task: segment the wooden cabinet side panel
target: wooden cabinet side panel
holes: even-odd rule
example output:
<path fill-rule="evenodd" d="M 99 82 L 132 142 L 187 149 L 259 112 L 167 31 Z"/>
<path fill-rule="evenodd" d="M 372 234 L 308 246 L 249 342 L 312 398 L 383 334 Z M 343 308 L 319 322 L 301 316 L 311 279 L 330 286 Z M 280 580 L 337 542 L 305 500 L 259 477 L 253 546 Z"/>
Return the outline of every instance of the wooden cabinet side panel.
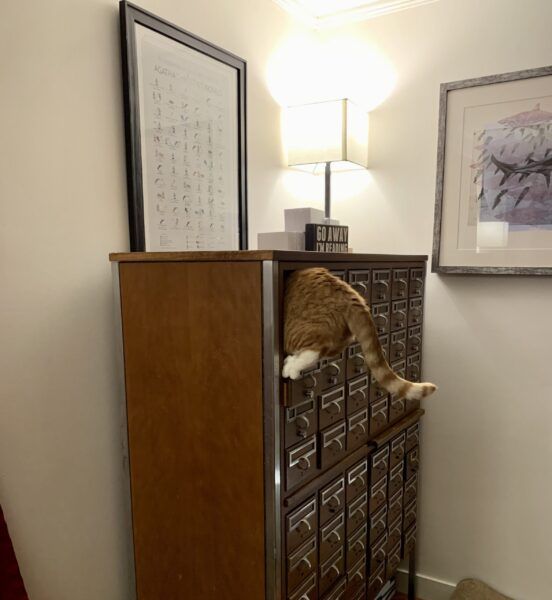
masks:
<path fill-rule="evenodd" d="M 262 380 L 262 307 L 260 263 L 220 263 L 129 263 L 120 265 L 134 543 L 138 600 L 158 600 L 162 598 L 195 598 L 203 600 L 264 598 L 265 578 Z"/>

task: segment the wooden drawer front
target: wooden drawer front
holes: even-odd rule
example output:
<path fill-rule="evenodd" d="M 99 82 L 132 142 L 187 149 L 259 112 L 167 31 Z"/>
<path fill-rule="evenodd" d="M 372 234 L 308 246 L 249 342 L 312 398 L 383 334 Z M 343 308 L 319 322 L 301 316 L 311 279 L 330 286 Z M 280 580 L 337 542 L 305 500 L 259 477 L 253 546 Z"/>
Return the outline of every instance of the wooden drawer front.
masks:
<path fill-rule="evenodd" d="M 415 447 L 419 445 L 419 423 L 415 423 L 415 424 L 407 428 L 406 433 L 406 451 L 408 451 Z"/>
<path fill-rule="evenodd" d="M 346 567 L 349 572 L 361 559 L 366 560 L 366 553 L 368 544 L 367 525 L 365 522 L 357 531 L 352 534 L 349 534 L 347 539 L 346 554 Z"/>
<path fill-rule="evenodd" d="M 391 551 L 387 555 L 386 574 L 386 578 L 390 579 L 396 572 L 401 560 L 401 545 L 399 541 L 399 544 L 395 545 Z"/>
<path fill-rule="evenodd" d="M 318 519 L 317 506 L 317 499 L 314 497 L 286 516 L 286 529 L 287 549 L 289 553 L 294 550 L 302 544 L 316 531 Z"/>
<path fill-rule="evenodd" d="M 352 467 L 347 472 L 347 487 L 346 492 L 347 502 L 350 502 L 362 494 L 367 491 L 368 475 L 368 459 L 364 459 Z"/>
<path fill-rule="evenodd" d="M 325 594 L 337 581 L 341 577 L 345 574 L 345 562 L 344 549 L 341 548 L 325 562 L 321 564 L 320 568 L 319 583 L 319 590 L 320 594 Z"/>
<path fill-rule="evenodd" d="M 370 375 L 369 398 L 370 403 L 387 398 L 388 392 L 378 384 L 373 375 Z"/>
<path fill-rule="evenodd" d="M 406 343 L 407 335 L 406 330 L 400 330 L 402 331 L 397 331 L 391 334 L 390 345 L 389 358 L 390 362 L 394 362 L 405 359 L 406 353 Z"/>
<path fill-rule="evenodd" d="M 370 547 L 369 561 L 370 567 L 370 572 L 373 573 L 377 571 L 380 566 L 385 564 L 387 543 L 387 533 L 385 533 L 375 544 Z"/>
<path fill-rule="evenodd" d="M 340 512 L 345 507 L 345 480 L 343 476 L 334 481 L 320 491 L 319 511 L 320 513 L 320 525 L 324 525 L 329 520 Z"/>
<path fill-rule="evenodd" d="M 406 378 L 411 381 L 419 382 L 421 377 L 421 363 L 420 354 L 419 353 L 412 355 L 407 358 L 407 363 Z"/>
<path fill-rule="evenodd" d="M 370 270 L 351 270 L 348 274 L 348 279 L 350 284 L 366 301 L 369 305 L 371 300 L 370 293 L 371 287 Z"/>
<path fill-rule="evenodd" d="M 300 586 L 297 590 L 290 595 L 288 595 L 288 600 L 318 600 L 317 579 L 317 573 L 313 573 L 307 580 L 304 584 Z"/>
<path fill-rule="evenodd" d="M 391 295 L 391 290 L 390 286 L 391 282 L 391 273 L 389 269 L 374 269 L 372 272 L 372 284 L 371 299 L 372 303 L 389 302 Z"/>
<path fill-rule="evenodd" d="M 321 468 L 324 469 L 334 464 L 346 455 L 346 439 L 347 429 L 346 422 L 343 421 L 321 432 L 321 453 Z"/>
<path fill-rule="evenodd" d="M 413 298 L 409 300 L 408 323 L 408 327 L 414 326 L 421 325 L 423 316 L 423 302 L 422 298 Z"/>
<path fill-rule="evenodd" d="M 367 526 L 366 522 L 359 530 L 352 535 L 348 536 L 346 559 L 347 570 L 351 570 L 360 560 L 366 558 L 367 544 Z"/>
<path fill-rule="evenodd" d="M 320 529 L 320 563 L 324 562 L 340 548 L 344 546 L 345 538 L 345 518 L 343 510 L 339 515 L 323 527 Z"/>
<path fill-rule="evenodd" d="M 383 400 L 375 402 L 369 406 L 369 430 L 370 436 L 375 436 L 384 429 L 385 429 L 388 423 L 388 398 L 381 399 Z"/>
<path fill-rule="evenodd" d="M 385 566 L 383 563 L 376 571 L 371 573 L 369 580 L 368 589 L 367 600 L 375 600 L 378 594 L 383 587 L 386 581 L 385 574 Z"/>
<path fill-rule="evenodd" d="M 333 357 L 323 359 L 320 363 L 320 389 L 324 390 L 330 387 L 343 383 L 345 379 L 346 365 L 346 353 L 344 350 L 342 353 Z"/>
<path fill-rule="evenodd" d="M 315 536 L 292 553 L 288 555 L 287 564 L 287 582 L 288 592 L 292 592 L 316 571 L 317 567 L 317 548 L 316 536 Z"/>
<path fill-rule="evenodd" d="M 406 458 L 405 481 L 409 481 L 412 476 L 418 471 L 419 467 L 419 447 L 415 447 L 407 453 Z"/>
<path fill-rule="evenodd" d="M 371 474 L 370 478 L 371 484 L 374 484 L 382 479 L 387 474 L 389 467 L 389 446 L 387 445 L 383 447 L 383 448 L 372 454 L 370 459 L 371 465 Z"/>
<path fill-rule="evenodd" d="M 406 402 L 404 398 L 399 397 L 395 395 L 391 395 L 389 403 L 389 422 L 394 423 L 402 418 L 406 411 Z"/>
<path fill-rule="evenodd" d="M 391 331 L 395 331 L 406 328 L 407 324 L 408 304 L 408 300 L 397 300 L 392 302 L 391 309 L 391 321 L 390 323 Z"/>
<path fill-rule="evenodd" d="M 402 464 L 405 454 L 406 432 L 404 431 L 390 441 L 390 467 L 391 469 L 400 463 Z"/>
<path fill-rule="evenodd" d="M 405 484 L 404 489 L 404 501 L 405 505 L 410 504 L 414 500 L 415 500 L 417 495 L 418 475 L 414 474 Z"/>
<path fill-rule="evenodd" d="M 403 557 L 406 557 L 414 548 L 416 541 L 416 533 L 417 535 L 416 527 L 416 523 L 415 523 L 405 532 L 402 547 L 403 545 Z"/>
<path fill-rule="evenodd" d="M 388 512 L 387 505 L 384 505 L 382 508 L 372 515 L 370 517 L 369 521 L 370 525 L 369 540 L 370 544 L 375 543 L 386 530 L 388 521 Z"/>
<path fill-rule="evenodd" d="M 398 491 L 403 489 L 404 473 L 404 466 L 403 461 L 393 467 L 390 471 L 389 477 L 388 492 L 390 498 Z"/>
<path fill-rule="evenodd" d="M 415 498 L 409 505 L 405 507 L 404 511 L 403 522 L 403 526 L 405 530 L 409 528 L 412 524 L 416 522 L 417 508 L 417 502 Z"/>
<path fill-rule="evenodd" d="M 408 291 L 409 269 L 393 269 L 392 274 L 392 299 L 395 300 L 404 299 L 408 298 Z"/>
<path fill-rule="evenodd" d="M 343 600 L 346 598 L 347 586 L 347 581 L 345 577 L 337 583 L 323 598 L 323 600 Z"/>
<path fill-rule="evenodd" d="M 336 277 L 343 280 L 344 281 L 346 281 L 346 271 L 344 270 L 330 270 L 330 273 Z"/>
<path fill-rule="evenodd" d="M 345 418 L 345 386 L 340 386 L 340 387 L 329 392 L 324 393 L 319 396 L 319 428 L 323 429 Z"/>
<path fill-rule="evenodd" d="M 408 328 L 407 347 L 407 353 L 408 355 L 420 352 L 422 340 L 422 329 L 420 325 Z"/>
<path fill-rule="evenodd" d="M 347 413 L 351 414 L 368 405 L 369 397 L 369 383 L 368 376 L 363 376 L 347 383 Z"/>
<path fill-rule="evenodd" d="M 356 531 L 357 529 L 367 522 L 367 514 L 368 502 L 367 493 L 365 493 L 347 505 L 347 531 L 348 535 L 352 532 Z"/>
<path fill-rule="evenodd" d="M 356 376 L 367 372 L 367 368 L 360 344 L 356 343 L 347 348 L 347 378 L 350 379 Z"/>
<path fill-rule="evenodd" d="M 306 439 L 306 438 L 315 434 L 318 430 L 317 400 L 314 397 L 294 406 L 285 409 L 285 447 L 287 448 Z"/>
<path fill-rule="evenodd" d="M 364 554 L 357 563 L 348 570 L 348 578 L 347 597 L 354 600 L 362 598 L 361 591 L 365 587 L 367 576 L 366 570 L 367 566 L 366 558 L 366 554 Z"/>
<path fill-rule="evenodd" d="M 355 449 L 367 443 L 369 435 L 368 408 L 364 408 L 348 418 L 347 423 L 347 449 L 350 451 Z"/>
<path fill-rule="evenodd" d="M 320 372 L 318 368 L 315 368 L 305 373 L 300 379 L 287 381 L 286 385 L 288 385 L 288 404 L 292 406 L 303 403 L 306 400 L 312 399 L 316 397 L 320 384 Z"/>
<path fill-rule="evenodd" d="M 367 594 L 367 590 L 366 585 L 363 585 L 357 592 L 346 596 L 347 600 L 366 600 Z"/>
<path fill-rule="evenodd" d="M 379 509 L 386 504 L 387 500 L 387 486 L 388 480 L 387 475 L 378 482 L 370 486 L 369 511 L 370 515 L 374 514 Z"/>
<path fill-rule="evenodd" d="M 409 293 L 410 297 L 418 297 L 423 295 L 424 285 L 425 270 L 422 268 L 414 268 L 410 270 L 410 274 Z"/>
<path fill-rule="evenodd" d="M 310 436 L 306 441 L 287 450 L 286 451 L 286 489 L 289 490 L 311 477 L 317 471 L 317 445 L 316 436 Z"/>
<path fill-rule="evenodd" d="M 384 303 L 382 304 L 374 304 L 372 307 L 372 315 L 374 323 L 376 327 L 376 331 L 379 336 L 389 332 L 390 322 L 390 303 Z M 419 301 L 417 300 L 413 300 L 410 302 Z"/>
<path fill-rule="evenodd" d="M 403 507 L 403 490 L 399 489 L 389 500 L 388 507 L 388 516 L 389 522 L 393 522 L 397 520 L 402 515 Z"/>
<path fill-rule="evenodd" d="M 388 550 L 395 547 L 398 543 L 401 546 L 403 529 L 402 524 L 402 515 L 400 515 L 398 519 L 389 526 L 388 533 L 388 544 L 387 546 Z"/>

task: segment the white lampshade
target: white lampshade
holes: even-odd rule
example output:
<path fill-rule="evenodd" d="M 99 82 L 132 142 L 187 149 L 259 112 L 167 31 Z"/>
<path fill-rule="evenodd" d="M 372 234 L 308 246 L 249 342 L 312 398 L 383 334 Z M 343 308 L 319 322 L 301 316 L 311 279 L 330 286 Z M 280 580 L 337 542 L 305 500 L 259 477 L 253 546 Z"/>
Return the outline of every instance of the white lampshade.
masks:
<path fill-rule="evenodd" d="M 308 165 L 330 162 L 348 163 L 368 168 L 368 114 L 348 99 L 344 99 L 291 107 L 286 110 L 286 141 L 288 153 L 288 162 L 289 166 Z"/>

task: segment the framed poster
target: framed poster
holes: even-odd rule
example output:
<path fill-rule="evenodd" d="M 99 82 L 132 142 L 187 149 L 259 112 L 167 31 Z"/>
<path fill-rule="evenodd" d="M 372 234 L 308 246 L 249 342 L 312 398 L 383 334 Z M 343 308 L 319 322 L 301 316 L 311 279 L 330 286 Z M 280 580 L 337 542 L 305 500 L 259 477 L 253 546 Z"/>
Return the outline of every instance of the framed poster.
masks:
<path fill-rule="evenodd" d="M 235 250 L 247 248 L 246 102 L 246 65 L 245 61 L 123 0 L 120 5 L 125 115 L 130 238 L 132 251 Z"/>
<path fill-rule="evenodd" d="M 432 270 L 439 273 L 552 275 L 552 66 L 450 83 L 441 84 L 434 238 Z"/>

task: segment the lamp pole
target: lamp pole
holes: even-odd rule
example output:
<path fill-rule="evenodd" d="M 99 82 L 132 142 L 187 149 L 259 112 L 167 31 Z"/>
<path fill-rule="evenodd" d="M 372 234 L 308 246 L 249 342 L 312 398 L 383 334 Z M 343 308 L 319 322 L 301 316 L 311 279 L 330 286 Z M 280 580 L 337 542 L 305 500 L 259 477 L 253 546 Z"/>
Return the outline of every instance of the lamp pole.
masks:
<path fill-rule="evenodd" d="M 331 163 L 326 161 L 325 166 L 325 219 L 329 222 L 331 211 Z"/>

